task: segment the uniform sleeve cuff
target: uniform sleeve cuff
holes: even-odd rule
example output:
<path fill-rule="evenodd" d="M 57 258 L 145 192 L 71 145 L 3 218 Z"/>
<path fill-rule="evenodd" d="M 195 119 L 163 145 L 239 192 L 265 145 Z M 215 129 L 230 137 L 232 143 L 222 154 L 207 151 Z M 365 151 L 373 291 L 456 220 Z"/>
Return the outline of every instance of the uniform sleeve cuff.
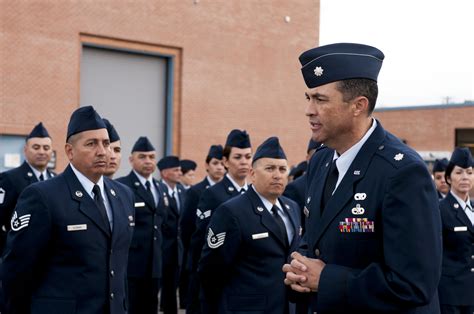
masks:
<path fill-rule="evenodd" d="M 324 311 L 328 310 L 335 311 L 343 311 L 347 310 L 347 278 L 349 274 L 349 269 L 337 265 L 327 264 L 324 268 L 321 274 L 317 296 L 318 311 Z"/>

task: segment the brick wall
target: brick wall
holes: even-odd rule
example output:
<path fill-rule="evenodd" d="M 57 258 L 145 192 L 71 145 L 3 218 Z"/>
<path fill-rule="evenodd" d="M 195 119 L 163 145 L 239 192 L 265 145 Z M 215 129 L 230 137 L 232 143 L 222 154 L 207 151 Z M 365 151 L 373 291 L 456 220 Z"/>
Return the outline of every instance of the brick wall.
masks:
<path fill-rule="evenodd" d="M 38 121 L 43 121 L 53 138 L 55 148 L 58 152 L 58 172 L 67 164 L 63 151 L 67 123 L 71 112 L 78 106 L 80 91 L 80 72 L 81 38 L 85 35 L 178 49 L 182 55 L 178 76 L 178 93 L 174 102 L 180 109 L 175 117 L 174 148 L 182 157 L 197 160 L 200 166 L 198 174 L 203 175 L 203 160 L 210 144 L 223 143 L 229 130 L 233 128 L 248 129 L 255 147 L 271 134 L 279 136 L 292 164 L 303 160 L 310 133 L 304 115 L 305 104 L 304 87 L 297 58 L 301 52 L 317 44 L 319 36 L 319 0 L 254 0 L 246 1 L 204 0 L 72 1 L 61 0 L 25 1 L 5 0 L 0 3 L 0 134 L 27 134 Z M 291 21 L 284 21 L 287 15 Z"/>

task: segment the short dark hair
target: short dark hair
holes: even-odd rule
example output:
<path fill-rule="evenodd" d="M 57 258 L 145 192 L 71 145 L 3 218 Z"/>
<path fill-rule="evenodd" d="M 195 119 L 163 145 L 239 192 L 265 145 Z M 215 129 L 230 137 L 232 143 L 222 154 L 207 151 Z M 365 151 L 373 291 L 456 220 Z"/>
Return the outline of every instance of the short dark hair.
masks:
<path fill-rule="evenodd" d="M 338 81 L 337 88 L 343 95 L 343 101 L 347 102 L 359 96 L 363 96 L 367 98 L 369 102 L 369 114 L 371 114 L 374 110 L 378 94 L 378 87 L 377 82 L 369 79 L 356 78 L 358 79 L 350 79 Z"/>
<path fill-rule="evenodd" d="M 445 175 L 445 180 L 448 185 L 451 186 L 451 185 L 448 181 L 448 177 L 450 178 L 452 171 L 454 170 L 455 164 L 451 162 L 450 161 L 447 167 L 446 166 Z"/>
<path fill-rule="evenodd" d="M 226 145 L 223 150 L 223 157 L 226 157 L 224 158 L 229 159 L 230 154 L 233 147 L 231 146 Z"/>

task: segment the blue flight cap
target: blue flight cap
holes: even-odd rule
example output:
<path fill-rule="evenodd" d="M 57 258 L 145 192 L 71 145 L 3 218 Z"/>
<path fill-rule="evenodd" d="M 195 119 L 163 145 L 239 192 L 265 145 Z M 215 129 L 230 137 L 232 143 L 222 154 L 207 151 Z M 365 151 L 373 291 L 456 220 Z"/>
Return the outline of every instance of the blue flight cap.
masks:
<path fill-rule="evenodd" d="M 287 159 L 285 154 L 281 146 L 280 145 L 278 137 L 270 137 L 261 144 L 257 149 L 253 157 L 252 164 L 256 161 L 261 158 L 286 159 Z"/>
<path fill-rule="evenodd" d="M 310 139 L 308 145 L 307 149 L 307 153 L 309 153 L 311 150 L 316 149 L 321 146 L 321 143 L 313 140 L 314 139 Z"/>
<path fill-rule="evenodd" d="M 142 136 L 138 138 L 138 139 L 135 143 L 132 149 L 132 153 L 135 152 L 139 151 L 140 152 L 148 152 L 155 151 L 155 149 L 147 137 L 143 136 Z"/>
<path fill-rule="evenodd" d="M 35 126 L 27 137 L 26 140 L 36 137 L 37 138 L 50 138 L 50 136 L 48 132 L 41 122 Z"/>
<path fill-rule="evenodd" d="M 67 133 L 67 140 L 73 135 L 82 132 L 92 130 L 103 129 L 107 129 L 105 124 L 99 115 L 92 106 L 85 106 L 77 109 L 72 113 L 68 126 Z"/>
<path fill-rule="evenodd" d="M 197 165 L 196 162 L 193 161 L 188 159 L 183 159 L 185 160 L 180 160 L 180 164 L 182 172 L 185 173 L 191 170 L 196 170 Z"/>
<path fill-rule="evenodd" d="M 290 171 L 289 176 L 299 176 L 303 174 L 307 169 L 307 162 L 305 161 L 301 161 L 297 166 L 293 167 Z"/>
<path fill-rule="evenodd" d="M 219 160 L 222 160 L 223 156 L 223 149 L 222 145 L 211 145 L 207 157 L 210 159 L 215 158 Z"/>
<path fill-rule="evenodd" d="M 103 119 L 103 120 L 106 125 L 107 130 L 109 135 L 110 142 L 112 143 L 120 140 L 120 138 L 116 130 L 112 124 L 111 125 L 110 121 L 104 118 Z"/>
<path fill-rule="evenodd" d="M 449 161 L 445 158 L 441 159 L 436 159 L 433 166 L 432 172 L 444 172 L 446 169 L 448 165 Z"/>
<path fill-rule="evenodd" d="M 301 70 L 306 84 L 308 88 L 312 88 L 337 81 L 361 78 L 376 81 L 385 55 L 378 49 L 367 45 L 352 43 L 337 43 L 314 48 L 309 50 L 300 55 L 299 59 L 302 66 Z"/>
<path fill-rule="evenodd" d="M 159 160 L 157 164 L 158 167 L 160 171 L 171 168 L 180 167 L 180 161 L 178 157 L 170 155 L 171 156 L 166 156 Z"/>
<path fill-rule="evenodd" d="M 226 146 L 241 148 L 250 148 L 251 146 L 250 140 L 249 136 L 245 130 L 242 131 L 237 129 L 233 129 L 229 134 L 226 141 Z"/>
<path fill-rule="evenodd" d="M 473 166 L 473 159 L 470 151 L 469 148 L 465 147 L 461 148 L 462 147 L 457 147 L 454 151 L 451 157 L 450 162 L 450 163 L 465 169 Z"/>

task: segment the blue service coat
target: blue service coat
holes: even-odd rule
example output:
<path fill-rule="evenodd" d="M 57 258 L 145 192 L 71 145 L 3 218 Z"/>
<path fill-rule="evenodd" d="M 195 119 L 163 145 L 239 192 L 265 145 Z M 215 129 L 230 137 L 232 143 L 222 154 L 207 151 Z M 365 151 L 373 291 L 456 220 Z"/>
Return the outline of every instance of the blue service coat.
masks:
<path fill-rule="evenodd" d="M 210 187 L 210 184 L 207 177 L 200 182 L 190 187 L 186 192 L 185 202 L 180 216 L 180 226 L 181 238 L 183 245 L 185 251 L 189 253 L 189 249 L 192 235 L 196 228 L 196 212 L 198 205 L 200 197 L 204 191 Z M 185 257 L 189 262 L 190 256 Z M 189 263 L 185 266 L 189 269 Z"/>
<path fill-rule="evenodd" d="M 174 208 L 171 204 L 171 197 L 168 192 L 168 187 L 161 181 L 159 181 L 160 187 L 163 192 L 164 198 L 167 204 L 166 210 L 167 208 L 166 218 L 163 225 L 163 243 L 162 247 L 163 253 L 163 265 L 173 265 L 180 266 L 183 259 L 183 246 L 180 237 L 179 227 L 180 211 L 178 208 Z M 179 200 L 181 210 L 185 201 L 185 190 L 183 186 L 178 183 L 177 186 Z"/>
<path fill-rule="evenodd" d="M 440 304 L 462 306 L 474 306 L 474 227 L 462 208 L 450 192 L 440 203 L 440 208 L 442 221 L 443 237 L 443 254 L 442 273 L 439 288 L 439 292 Z"/>
<path fill-rule="evenodd" d="M 196 211 L 196 229 L 191 238 L 190 248 L 189 257 L 190 255 L 189 267 L 192 271 L 196 270 L 203 246 L 205 242 L 206 231 L 214 210 L 220 205 L 226 201 L 240 194 L 235 188 L 231 181 L 225 175 L 222 180 L 213 186 L 203 192 L 199 201 L 197 210 Z"/>
<path fill-rule="evenodd" d="M 10 228 L 10 224 L 11 216 L 16 205 L 18 198 L 23 190 L 29 185 L 38 181 L 30 165 L 25 160 L 21 166 L 2 173 L 0 173 L 0 195 L 0 207 L 0 255 L 3 249 L 4 241 L 6 234 Z M 54 177 L 56 173 L 46 170 L 50 178 Z"/>
<path fill-rule="evenodd" d="M 104 185 L 113 214 L 113 231 L 110 232 L 92 198 L 86 193 L 69 165 L 64 172 L 51 180 L 31 185 L 24 190 L 19 199 L 14 214 L 18 218 L 11 223 L 24 227 L 9 232 L 0 272 L 3 282 L 7 308 L 7 313 L 29 313 L 31 308 L 31 314 L 113 314 L 126 313 L 126 275 L 128 252 L 133 230 L 133 194 L 127 187 L 104 177 Z"/>
<path fill-rule="evenodd" d="M 236 197 L 224 203 L 216 209 L 210 222 L 198 269 L 206 299 L 218 303 L 218 313 L 288 313 L 288 303 L 287 290 L 283 282 L 284 275 L 280 268 L 288 261 L 288 254 L 298 248 L 301 227 L 300 220 L 300 212 L 296 203 L 285 197 L 280 197 L 279 201 L 288 216 L 295 234 L 288 248 L 273 215 L 266 209 L 261 200 L 251 187 L 245 194 Z"/>
<path fill-rule="evenodd" d="M 321 215 L 321 201 L 326 180 L 334 154 L 332 149 L 321 150 L 314 155 L 308 168 L 308 194 L 306 200 L 306 230 L 302 248 L 308 257 L 321 259 L 326 265 L 321 274 L 318 293 L 310 293 L 311 309 L 320 313 L 346 313 L 350 309 L 351 313 L 439 313 L 437 290 L 441 267 L 441 230 L 436 189 L 427 168 L 419 155 L 385 130 L 379 124 L 362 147 Z"/>
<path fill-rule="evenodd" d="M 163 240 L 162 231 L 162 225 L 166 217 L 165 216 L 168 211 L 167 201 L 165 201 L 166 194 L 162 190 L 157 180 L 153 179 L 153 182 L 159 197 L 157 206 L 147 191 L 133 171 L 128 175 L 117 179 L 117 181 L 127 186 L 134 192 L 135 200 L 134 204 L 135 212 L 135 225 L 134 232 L 129 254 L 128 269 L 128 276 L 136 278 L 152 277 L 153 278 L 161 278 L 162 274 L 162 244 Z"/>

